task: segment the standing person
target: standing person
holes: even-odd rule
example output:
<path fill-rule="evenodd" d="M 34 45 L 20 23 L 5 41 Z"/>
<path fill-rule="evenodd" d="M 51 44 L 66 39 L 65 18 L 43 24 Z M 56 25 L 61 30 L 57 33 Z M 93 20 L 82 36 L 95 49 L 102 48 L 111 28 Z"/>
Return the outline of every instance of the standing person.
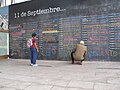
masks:
<path fill-rule="evenodd" d="M 85 59 L 85 56 L 87 51 L 87 47 L 84 45 L 84 41 L 80 41 L 80 44 L 77 44 L 76 47 L 75 51 L 71 52 L 72 64 L 74 64 L 75 59 L 76 61 L 80 61 L 80 65 L 82 65 L 82 61 L 86 60 Z"/>
<path fill-rule="evenodd" d="M 36 63 L 37 56 L 38 48 L 36 44 L 36 38 L 37 34 L 35 33 L 33 33 L 32 36 L 32 46 L 30 46 L 30 51 L 31 55 L 30 53 L 31 59 L 31 65 L 34 66 L 38 66 Z"/>

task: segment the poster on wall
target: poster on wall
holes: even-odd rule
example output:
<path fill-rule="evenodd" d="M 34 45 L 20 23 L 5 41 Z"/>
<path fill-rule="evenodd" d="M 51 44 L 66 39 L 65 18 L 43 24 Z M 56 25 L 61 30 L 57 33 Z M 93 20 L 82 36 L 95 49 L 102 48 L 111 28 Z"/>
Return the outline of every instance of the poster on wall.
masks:
<path fill-rule="evenodd" d="M 39 61 L 40 59 L 47 60 L 71 60 L 71 52 L 80 41 L 81 40 L 85 41 L 85 45 L 88 47 L 88 51 L 86 56 L 86 60 L 92 60 L 109 61 L 109 60 L 113 61 L 118 60 L 119 56 L 120 49 L 119 48 L 119 38 L 120 40 L 119 33 L 119 23 L 120 13 L 119 15 L 120 8 L 119 3 L 120 5 L 120 1 L 116 0 L 111 0 L 110 2 L 106 2 L 106 0 L 68 0 L 65 1 L 61 0 L 49 0 L 34 0 L 32 1 L 26 2 L 18 4 L 11 5 L 9 10 L 10 10 L 9 16 L 10 34 L 10 52 L 13 56 L 13 58 L 26 58 L 26 59 L 30 58 L 29 54 L 30 56 L 29 50 L 26 46 L 26 41 L 27 43 L 28 38 L 30 38 L 32 33 L 35 32 L 37 33 L 37 44 L 39 48 L 38 59 Z M 117 55 L 114 55 L 116 51 Z"/>
<path fill-rule="evenodd" d="M 7 33 L 0 32 L 0 56 L 3 55 L 9 55 L 9 49 L 8 48 L 9 44 L 8 40 L 9 38 L 9 34 Z"/>
<path fill-rule="evenodd" d="M 8 14 L 8 9 L 10 9 L 6 6 L 7 7 L 1 7 L 0 10 L 0 29 L 3 30 L 8 30 L 8 17 L 9 19 Z"/>
<path fill-rule="evenodd" d="M 3 31 L 8 30 L 8 9 L 10 8 L 6 7 L 1 7 L 0 10 L 0 56 L 3 55 L 9 55 L 9 34 Z M 1 31 L 2 31 L 2 32 L 1 33 Z"/>

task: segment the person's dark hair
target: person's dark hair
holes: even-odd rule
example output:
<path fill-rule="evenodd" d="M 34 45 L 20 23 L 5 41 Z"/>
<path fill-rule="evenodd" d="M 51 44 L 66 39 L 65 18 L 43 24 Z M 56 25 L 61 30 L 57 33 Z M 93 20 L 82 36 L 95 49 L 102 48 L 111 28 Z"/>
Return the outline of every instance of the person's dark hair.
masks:
<path fill-rule="evenodd" d="M 33 33 L 32 36 L 33 37 L 37 36 L 37 34 L 35 33 Z"/>

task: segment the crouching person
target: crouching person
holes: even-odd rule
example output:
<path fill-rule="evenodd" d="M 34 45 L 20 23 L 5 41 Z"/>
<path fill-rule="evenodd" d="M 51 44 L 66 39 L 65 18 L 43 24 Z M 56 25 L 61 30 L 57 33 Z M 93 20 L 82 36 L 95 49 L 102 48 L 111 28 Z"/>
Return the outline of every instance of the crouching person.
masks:
<path fill-rule="evenodd" d="M 85 56 L 87 52 L 87 48 L 84 44 L 84 41 L 80 41 L 80 44 L 77 44 L 76 47 L 75 51 L 71 52 L 72 64 L 74 64 L 74 61 L 79 61 L 79 64 L 82 65 L 82 63 L 85 59 Z"/>

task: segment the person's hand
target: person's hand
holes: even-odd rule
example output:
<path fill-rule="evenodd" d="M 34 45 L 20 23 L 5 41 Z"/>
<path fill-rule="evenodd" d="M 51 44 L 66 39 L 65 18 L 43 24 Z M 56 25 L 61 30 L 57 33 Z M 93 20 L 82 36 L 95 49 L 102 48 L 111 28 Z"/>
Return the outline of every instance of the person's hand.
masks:
<path fill-rule="evenodd" d="M 38 52 L 39 52 L 38 48 L 37 51 Z"/>

